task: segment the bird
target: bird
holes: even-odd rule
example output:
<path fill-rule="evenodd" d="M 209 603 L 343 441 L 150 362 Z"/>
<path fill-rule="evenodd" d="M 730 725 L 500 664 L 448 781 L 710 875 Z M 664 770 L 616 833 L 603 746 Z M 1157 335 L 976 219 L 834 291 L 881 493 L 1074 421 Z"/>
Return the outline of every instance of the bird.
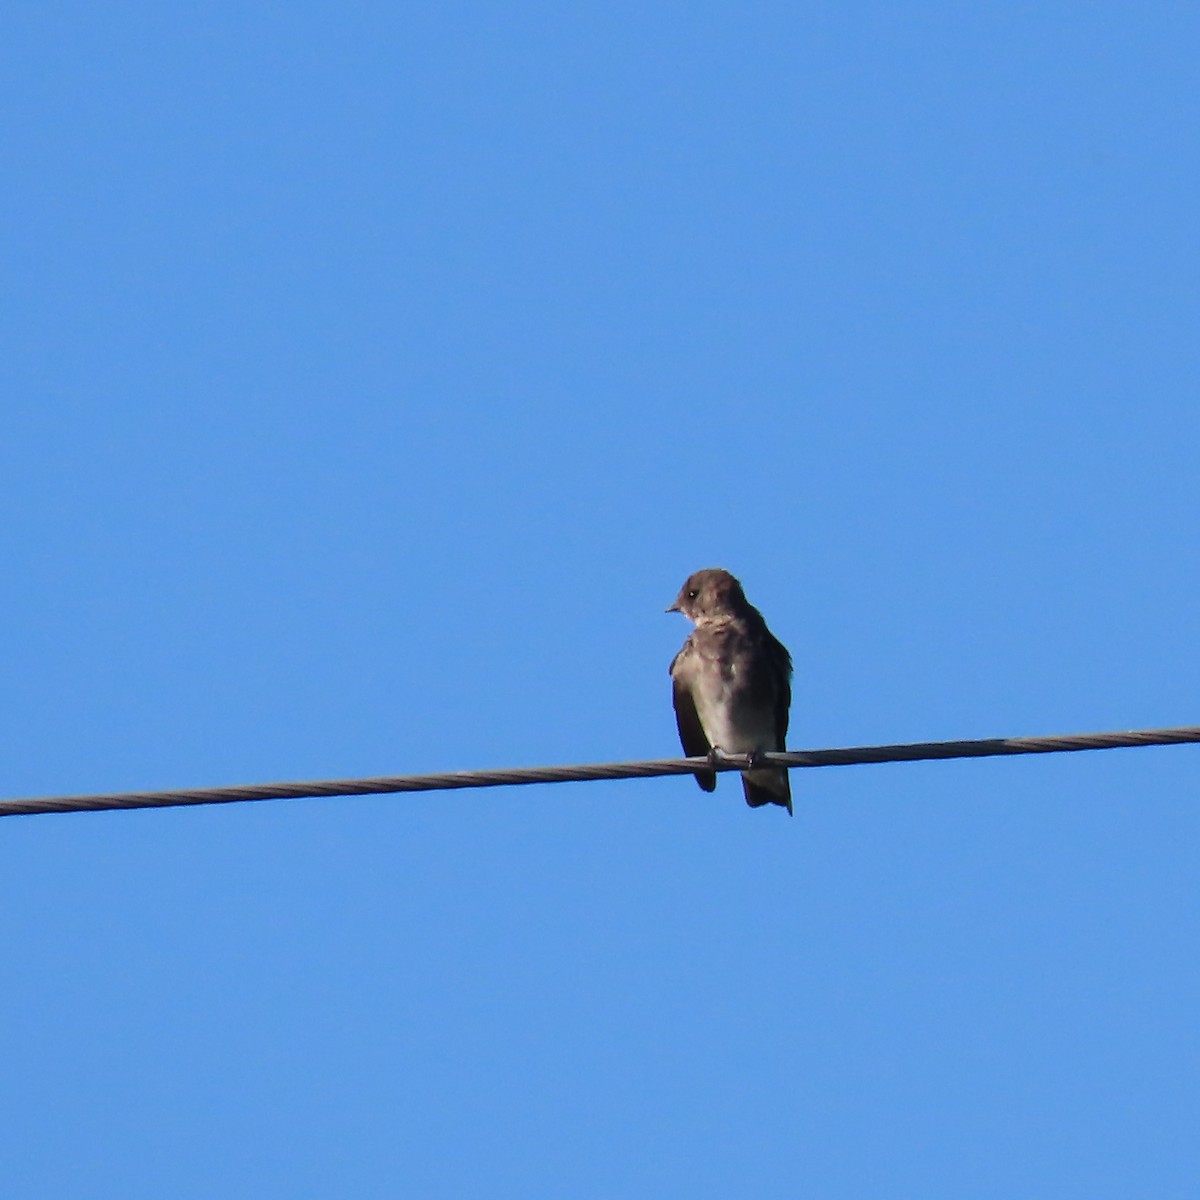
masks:
<path fill-rule="evenodd" d="M 723 755 L 756 755 L 765 751 L 784 751 L 791 699 L 792 662 L 788 650 L 773 636 L 760 612 L 746 598 L 740 581 L 722 568 L 706 568 L 689 575 L 667 612 L 680 612 L 696 625 L 670 665 L 676 721 L 683 750 L 688 757 L 708 756 L 712 762 Z M 746 803 L 754 808 L 773 803 L 793 812 L 788 773 L 784 768 L 753 768 L 742 773 Z M 716 790 L 716 771 L 696 770 L 697 783 L 706 793 Z"/>

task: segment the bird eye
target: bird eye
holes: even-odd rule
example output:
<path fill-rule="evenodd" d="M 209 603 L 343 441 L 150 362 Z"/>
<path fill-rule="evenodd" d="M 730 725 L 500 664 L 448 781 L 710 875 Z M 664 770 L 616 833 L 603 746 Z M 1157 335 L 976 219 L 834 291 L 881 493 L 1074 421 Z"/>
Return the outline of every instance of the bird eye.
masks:
<path fill-rule="evenodd" d="M 688 598 L 691 600 L 695 600 L 698 595 L 698 589 L 690 589 L 688 592 Z"/>

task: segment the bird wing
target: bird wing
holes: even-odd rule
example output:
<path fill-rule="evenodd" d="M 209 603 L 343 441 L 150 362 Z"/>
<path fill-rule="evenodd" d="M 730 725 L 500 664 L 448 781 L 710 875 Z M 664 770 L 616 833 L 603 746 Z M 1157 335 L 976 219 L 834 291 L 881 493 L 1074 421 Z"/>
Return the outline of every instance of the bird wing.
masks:
<path fill-rule="evenodd" d="M 761 622 L 756 648 L 751 660 L 756 664 L 755 685 L 769 695 L 775 736 L 774 750 L 785 751 L 791 699 L 791 659 L 787 650 Z M 768 804 L 775 804 L 786 808 L 790 815 L 793 811 L 789 775 L 785 769 L 743 772 L 743 787 L 747 804 L 755 808 Z"/>
<path fill-rule="evenodd" d="M 679 736 L 686 757 L 700 757 L 709 755 L 711 745 L 705 733 L 696 708 L 689 679 L 686 661 L 687 646 L 676 657 L 670 666 L 673 683 L 673 702 Z M 716 785 L 716 773 L 711 771 L 696 771 L 695 776 L 698 784 L 706 792 L 714 792 Z"/>
<path fill-rule="evenodd" d="M 767 631 L 769 657 L 774 680 L 775 721 L 777 740 L 776 749 L 781 752 L 785 751 L 791 701 L 791 684 L 792 666 L 790 654 L 784 646 Z"/>

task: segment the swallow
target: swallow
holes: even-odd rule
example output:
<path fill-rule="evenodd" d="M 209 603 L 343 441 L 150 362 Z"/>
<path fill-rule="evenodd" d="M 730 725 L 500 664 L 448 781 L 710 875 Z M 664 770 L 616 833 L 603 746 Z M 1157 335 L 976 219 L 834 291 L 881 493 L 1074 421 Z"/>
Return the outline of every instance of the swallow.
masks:
<path fill-rule="evenodd" d="M 766 751 L 784 751 L 791 698 L 792 663 L 788 650 L 772 635 L 759 611 L 747 601 L 740 582 L 724 569 L 710 568 L 695 572 L 684 583 L 674 603 L 665 611 L 681 613 L 696 625 L 670 666 L 676 722 L 683 750 L 687 757 L 756 754 Z M 793 811 L 788 772 L 781 768 L 758 768 L 742 772 L 745 800 L 752 808 L 772 803 Z M 706 793 L 716 790 L 716 771 L 700 770 L 695 773 L 698 784 Z"/>

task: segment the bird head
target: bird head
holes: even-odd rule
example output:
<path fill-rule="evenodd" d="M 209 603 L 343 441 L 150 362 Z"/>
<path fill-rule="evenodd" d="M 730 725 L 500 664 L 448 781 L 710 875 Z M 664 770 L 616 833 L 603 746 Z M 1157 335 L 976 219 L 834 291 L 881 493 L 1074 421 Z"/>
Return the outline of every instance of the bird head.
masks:
<path fill-rule="evenodd" d="M 705 568 L 690 575 L 683 585 L 674 603 L 667 608 L 666 612 L 680 612 L 694 622 L 730 614 L 747 604 L 740 582 L 726 570 L 718 568 Z"/>

